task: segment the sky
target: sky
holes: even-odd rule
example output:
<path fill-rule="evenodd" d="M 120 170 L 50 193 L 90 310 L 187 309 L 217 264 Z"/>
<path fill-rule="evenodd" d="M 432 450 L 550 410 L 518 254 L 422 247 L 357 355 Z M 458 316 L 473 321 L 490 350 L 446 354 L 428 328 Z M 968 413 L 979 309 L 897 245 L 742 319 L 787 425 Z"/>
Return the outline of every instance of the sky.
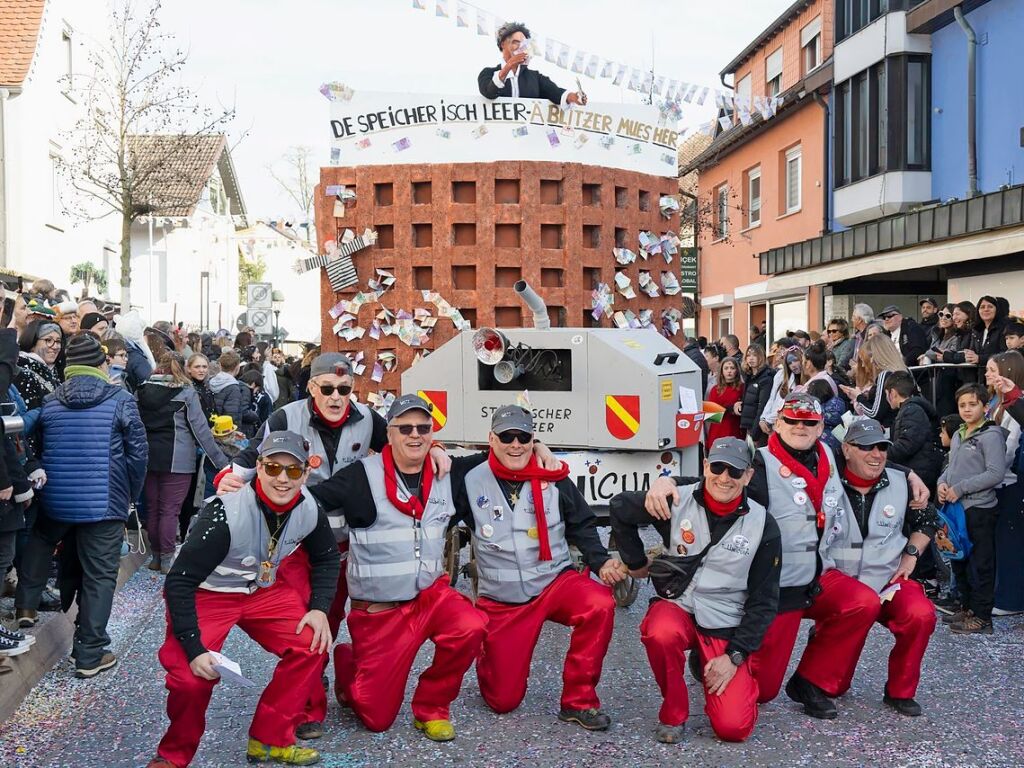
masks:
<path fill-rule="evenodd" d="M 474 26 L 459 29 L 454 20 L 435 17 L 433 0 L 422 0 L 428 10 L 415 10 L 409 0 L 164 0 L 162 26 L 190 51 L 184 80 L 207 105 L 234 105 L 238 115 L 229 131 L 234 148 L 233 158 L 250 219 L 297 218 L 297 207 L 266 170 L 272 164 L 282 176 L 289 175 L 282 158 L 294 145 L 310 146 L 318 165 L 329 164 L 329 103 L 318 91 L 321 82 L 340 81 L 354 90 L 475 95 L 477 72 L 498 63 L 499 54 L 492 37 L 477 36 Z M 655 68 L 655 74 L 708 86 L 719 85 L 718 72 L 787 7 L 791 0 L 557 0 L 474 0 L 473 4 L 500 17 L 524 22 L 535 36 L 551 36 L 572 46 L 637 68 Z M 591 102 L 637 102 L 638 94 L 611 85 L 610 80 L 581 78 Z M 574 84 L 574 75 L 541 60 L 535 67 L 566 87 Z M 705 107 L 684 110 L 682 126 L 695 125 L 712 117 Z"/>

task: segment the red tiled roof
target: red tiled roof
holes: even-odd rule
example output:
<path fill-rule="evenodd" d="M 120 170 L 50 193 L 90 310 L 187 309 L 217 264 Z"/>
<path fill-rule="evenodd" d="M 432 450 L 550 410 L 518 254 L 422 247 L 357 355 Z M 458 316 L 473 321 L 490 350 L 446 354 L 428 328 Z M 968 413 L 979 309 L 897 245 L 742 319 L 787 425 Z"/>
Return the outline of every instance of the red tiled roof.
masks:
<path fill-rule="evenodd" d="M 35 51 L 46 0 L 0 0 L 0 85 L 13 86 L 20 86 L 28 75 Z"/>
<path fill-rule="evenodd" d="M 202 136 L 172 135 L 137 135 L 129 137 L 129 146 L 136 159 L 135 166 L 137 173 L 146 174 L 146 178 L 140 178 L 134 194 L 136 203 L 141 205 L 151 200 L 157 215 L 186 217 L 192 214 L 201 197 L 203 190 L 219 161 L 226 145 L 224 134 Z"/>

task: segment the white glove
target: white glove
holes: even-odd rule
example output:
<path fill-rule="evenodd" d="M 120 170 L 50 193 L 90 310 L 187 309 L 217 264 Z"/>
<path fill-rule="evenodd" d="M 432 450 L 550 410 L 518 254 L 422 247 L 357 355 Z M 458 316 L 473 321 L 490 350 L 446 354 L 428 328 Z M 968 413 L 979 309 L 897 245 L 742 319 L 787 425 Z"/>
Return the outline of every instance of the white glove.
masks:
<path fill-rule="evenodd" d="M 43 487 L 47 481 L 47 476 L 45 470 L 40 467 L 28 475 L 28 479 L 32 484 L 34 489 L 38 489 Z"/>

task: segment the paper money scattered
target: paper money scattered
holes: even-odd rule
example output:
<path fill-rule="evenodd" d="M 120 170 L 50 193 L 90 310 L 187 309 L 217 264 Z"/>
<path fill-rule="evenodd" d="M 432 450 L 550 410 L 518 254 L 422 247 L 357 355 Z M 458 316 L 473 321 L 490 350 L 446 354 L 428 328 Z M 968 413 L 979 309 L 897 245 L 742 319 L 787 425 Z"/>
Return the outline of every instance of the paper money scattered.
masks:
<path fill-rule="evenodd" d="M 512 132 L 513 137 L 520 137 L 527 136 L 529 132 L 528 127 L 524 125 L 525 126 L 519 126 L 513 129 Z"/>
<path fill-rule="evenodd" d="M 556 147 L 560 145 L 560 140 L 557 132 L 555 129 L 551 129 L 546 134 L 551 147 Z"/>
<path fill-rule="evenodd" d="M 411 141 L 408 137 L 404 137 L 396 142 L 393 142 L 392 146 L 395 152 L 400 152 L 410 148 L 411 146 Z"/>
<path fill-rule="evenodd" d="M 356 142 L 356 147 L 361 150 L 369 148 L 371 146 L 371 142 L 370 138 L 364 138 Z"/>
<path fill-rule="evenodd" d="M 472 131 L 472 135 L 475 139 L 479 139 L 488 133 L 488 128 L 484 125 L 479 125 Z"/>

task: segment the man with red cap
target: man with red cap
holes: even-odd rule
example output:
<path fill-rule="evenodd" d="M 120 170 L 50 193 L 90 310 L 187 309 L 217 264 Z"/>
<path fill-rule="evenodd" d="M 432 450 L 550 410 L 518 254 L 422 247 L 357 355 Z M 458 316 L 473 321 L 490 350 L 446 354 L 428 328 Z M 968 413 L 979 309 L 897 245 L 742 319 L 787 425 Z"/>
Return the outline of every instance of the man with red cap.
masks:
<path fill-rule="evenodd" d="M 802 618 L 814 619 L 817 626 L 786 689 L 787 696 L 801 704 L 806 715 L 821 719 L 834 719 L 838 715 L 833 699 L 845 692 L 870 629 L 880 613 L 879 594 L 836 568 L 834 552 L 837 536 L 848 526 L 851 513 L 842 484 L 840 467 L 830 449 L 819 439 L 823 432 L 823 410 L 818 399 L 804 393 L 791 393 L 782 404 L 767 446 L 757 450 L 747 496 L 766 507 L 781 531 L 782 563 L 778 614 L 769 627 L 759 649 L 750 659 L 761 703 L 774 699 L 781 687 Z M 650 512 L 661 519 L 670 518 L 666 497 L 678 504 L 676 483 L 687 479 L 658 478 L 644 502 Z M 914 493 L 914 505 L 924 507 L 929 492 L 913 472 L 907 477 Z"/>
<path fill-rule="evenodd" d="M 745 442 L 732 437 L 715 440 L 704 462 L 704 475 L 700 483 L 679 488 L 679 502 L 673 505 L 668 521 L 654 516 L 644 510 L 642 493 L 621 493 L 610 504 L 612 530 L 621 555 L 635 578 L 650 576 L 661 599 L 653 600 L 639 630 L 663 698 L 655 738 L 664 743 L 680 742 L 689 713 L 688 693 L 683 674 L 685 651 L 701 670 L 705 694 L 705 709 L 715 733 L 723 741 L 743 741 L 750 736 L 757 720 L 758 689 L 750 661 L 777 612 L 781 549 L 779 526 L 762 505 L 746 496 L 744 490 L 754 474 L 751 454 Z M 652 524 L 659 532 L 669 554 L 656 557 L 650 566 L 638 528 Z"/>
<path fill-rule="evenodd" d="M 623 563 L 609 556 L 597 533 L 596 518 L 576 486 L 568 479 L 569 469 L 563 462 L 555 472 L 540 467 L 534 454 L 534 426 L 532 413 L 516 404 L 498 408 L 492 418 L 488 460 L 468 472 L 456 495 L 457 522 L 465 522 L 472 530 L 478 580 L 477 608 L 487 616 L 487 629 L 476 671 L 484 701 L 499 714 L 517 709 L 526 693 L 531 657 L 545 621 L 553 621 L 573 628 L 565 662 L 559 719 L 592 730 L 607 730 L 612 720 L 601 710 L 596 688 L 613 630 L 615 604 L 609 587 L 627 577 Z M 590 570 L 601 578 L 603 585 L 574 569 L 569 545 L 577 546 Z"/>
<path fill-rule="evenodd" d="M 387 445 L 387 425 L 383 417 L 368 407 L 352 399 L 354 380 L 350 358 L 341 353 L 323 353 L 312 362 L 306 400 L 292 402 L 276 410 L 267 421 L 264 432 L 287 430 L 303 436 L 310 444 L 310 472 L 307 486 L 313 487 L 366 456 L 372 451 L 379 452 Z M 252 447 L 234 459 L 231 467 L 219 474 L 216 480 L 218 494 L 236 491 L 252 478 L 256 464 L 256 449 Z M 322 736 L 327 700 L 322 686 L 318 683 L 310 693 L 307 721 L 299 727 L 299 738 L 312 739 Z M 344 616 L 348 592 L 345 569 L 341 567 L 334 599 L 327 614 L 333 637 L 337 635 Z M 348 550 L 348 532 L 340 511 L 327 508 L 327 517 L 334 531 L 343 561 Z M 442 477 L 450 466 L 450 460 L 442 447 L 435 447 L 430 452 L 431 462 Z M 307 568 L 296 568 L 282 576 L 294 575 L 298 580 L 296 587 L 303 593 L 308 592 Z"/>
<path fill-rule="evenodd" d="M 488 620 L 469 600 L 451 587 L 443 566 L 446 529 L 455 512 L 452 488 L 459 486 L 466 471 L 486 460 L 486 453 L 454 460 L 450 474 L 437 478 L 428 457 L 433 427 L 430 404 L 412 394 L 396 398 L 388 413 L 388 443 L 381 452 L 351 465 L 310 490 L 326 508 L 340 511 L 351 533 L 347 570 L 353 606 L 347 622 L 353 643 L 337 645 L 334 654 L 336 676 L 335 691 L 340 703 L 350 706 L 368 729 L 379 732 L 390 728 L 401 706 L 411 666 L 419 649 L 429 640 L 436 646 L 432 665 L 421 674 L 412 703 L 414 726 L 433 741 L 449 741 L 456 736 L 448 715 L 451 701 L 456 698 L 464 675 L 478 654 Z"/>
<path fill-rule="evenodd" d="M 282 658 L 260 700 L 249 733 L 247 757 L 251 762 L 271 761 L 293 765 L 309 765 L 320 761 L 317 751 L 296 746 L 296 727 L 304 721 L 309 687 L 319 683 L 323 661 L 332 641 L 326 611 L 333 597 L 339 565 L 335 541 L 326 517 L 304 486 L 308 473 L 309 445 L 300 435 L 279 430 L 266 436 L 260 445 L 255 481 L 238 492 L 210 500 L 197 516 L 165 582 L 169 630 L 158 657 L 166 672 L 168 727 L 148 768 L 185 768 L 193 758 L 205 730 L 205 715 L 214 687 L 220 678 L 218 653 L 231 629 L 236 625 L 266 649 Z M 278 574 L 299 562 L 310 571 L 311 594 L 307 598 Z"/>
<path fill-rule="evenodd" d="M 852 521 L 837 537 L 834 553 L 837 568 L 880 593 L 881 609 L 877 620 L 894 634 L 895 644 L 889 656 L 888 677 L 883 696 L 883 702 L 902 715 L 916 717 L 923 713 L 915 699 L 923 658 L 936 623 L 935 607 L 926 596 L 920 583 L 910 578 L 920 555 L 929 545 L 939 525 L 934 508 L 929 505 L 924 511 L 909 508 L 910 494 L 905 474 L 886 467 L 886 453 L 892 444 L 881 424 L 872 418 L 852 422 L 841 445 L 846 461 L 842 479 L 852 511 Z M 851 684 L 848 678 L 840 687 L 845 690 Z"/>

